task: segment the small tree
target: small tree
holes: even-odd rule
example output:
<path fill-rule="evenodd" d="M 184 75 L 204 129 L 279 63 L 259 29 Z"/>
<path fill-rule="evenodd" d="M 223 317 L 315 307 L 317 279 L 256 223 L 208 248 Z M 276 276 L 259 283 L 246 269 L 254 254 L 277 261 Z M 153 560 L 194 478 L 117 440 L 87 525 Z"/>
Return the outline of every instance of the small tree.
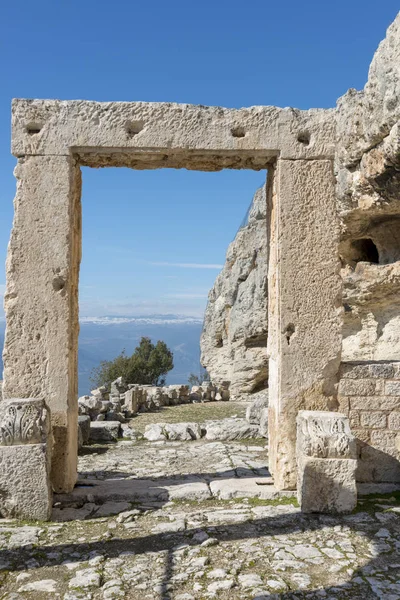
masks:
<path fill-rule="evenodd" d="M 142 337 L 139 344 L 131 356 L 127 356 L 124 349 L 113 361 L 102 361 L 98 367 L 93 370 L 90 378 L 93 385 L 97 387 L 103 385 L 109 389 L 112 381 L 121 376 L 129 384 L 137 384 L 164 385 L 166 380 L 166 375 L 173 367 L 173 354 L 164 342 L 159 341 L 154 345 L 149 337 Z"/>
<path fill-rule="evenodd" d="M 199 386 L 204 382 L 209 382 L 210 380 L 210 376 L 207 371 L 204 367 L 200 367 L 200 370 L 199 375 L 193 374 L 195 373 L 190 373 L 189 377 L 188 378 L 188 382 L 190 386 Z"/>

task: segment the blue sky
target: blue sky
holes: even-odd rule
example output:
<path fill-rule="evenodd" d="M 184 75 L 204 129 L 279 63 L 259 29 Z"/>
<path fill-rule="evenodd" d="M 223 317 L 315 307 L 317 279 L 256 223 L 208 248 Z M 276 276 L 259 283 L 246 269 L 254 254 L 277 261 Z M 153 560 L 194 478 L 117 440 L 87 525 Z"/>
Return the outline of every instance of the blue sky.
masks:
<path fill-rule="evenodd" d="M 352 0 L 287 2 L 207 0 L 197 3 L 181 0 L 142 2 L 127 0 L 106 1 L 2 0 L 0 11 L 0 264 L 4 263 L 12 218 L 15 183 L 13 175 L 15 160 L 10 154 L 10 102 L 12 97 L 142 101 L 168 101 L 234 107 L 267 104 L 302 108 L 329 107 L 350 87 L 361 89 L 366 81 L 369 62 L 380 40 L 399 9 L 398 1 Z M 255 191 L 265 180 L 265 173 L 234 171 L 211 173 L 165 170 L 139 172 L 122 169 L 84 170 L 83 175 L 83 256 L 80 284 L 81 314 L 86 316 L 173 313 L 201 316 L 208 292 L 224 260 L 227 244 L 232 240 Z M 4 288 L 4 270 L 0 269 L 0 294 Z"/>

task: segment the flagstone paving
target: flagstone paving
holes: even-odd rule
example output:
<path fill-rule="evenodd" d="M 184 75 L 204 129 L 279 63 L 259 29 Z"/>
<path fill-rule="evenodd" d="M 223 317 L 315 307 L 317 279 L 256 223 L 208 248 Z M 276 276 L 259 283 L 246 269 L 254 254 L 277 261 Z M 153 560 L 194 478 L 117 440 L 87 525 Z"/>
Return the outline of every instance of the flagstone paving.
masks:
<path fill-rule="evenodd" d="M 252 486 L 257 486 L 260 495 L 271 496 L 265 441 L 229 442 L 210 442 L 199 440 L 190 442 L 145 442 L 121 441 L 115 444 L 87 447 L 79 460 L 80 482 L 73 494 L 56 497 L 52 523 L 20 523 L 10 520 L 0 520 L 0 599 L 6 600 L 59 598 L 63 599 L 202 600 L 210 598 L 241 600 L 331 598 L 400 600 L 400 497 L 398 493 L 362 498 L 355 514 L 342 517 L 301 514 L 293 496 L 268 499 L 236 496 L 252 495 Z M 132 495 L 141 485 L 146 491 Z"/>

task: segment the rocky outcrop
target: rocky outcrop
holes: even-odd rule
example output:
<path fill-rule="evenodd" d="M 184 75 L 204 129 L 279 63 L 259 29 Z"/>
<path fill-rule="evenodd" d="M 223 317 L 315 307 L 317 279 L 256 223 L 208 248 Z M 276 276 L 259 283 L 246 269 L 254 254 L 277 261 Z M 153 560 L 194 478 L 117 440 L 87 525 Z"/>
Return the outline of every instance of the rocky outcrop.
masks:
<path fill-rule="evenodd" d="M 336 118 L 337 122 L 336 170 L 337 182 L 337 205 L 342 228 L 340 252 L 344 285 L 344 321 L 342 359 L 347 361 L 362 360 L 390 360 L 398 358 L 400 351 L 400 305 L 398 300 L 400 291 L 400 41 L 400 14 L 388 29 L 386 38 L 381 42 L 371 64 L 367 83 L 363 91 L 350 90 L 338 102 Z"/>
<path fill-rule="evenodd" d="M 228 248 L 225 264 L 209 294 L 201 340 L 201 362 L 210 375 L 213 382 L 218 385 L 230 384 L 231 398 L 262 389 L 267 386 L 268 372 L 268 365 L 266 348 L 267 338 L 267 247 L 266 196 L 265 187 L 261 187 L 255 194 L 246 223 L 239 230 L 234 240 Z"/>

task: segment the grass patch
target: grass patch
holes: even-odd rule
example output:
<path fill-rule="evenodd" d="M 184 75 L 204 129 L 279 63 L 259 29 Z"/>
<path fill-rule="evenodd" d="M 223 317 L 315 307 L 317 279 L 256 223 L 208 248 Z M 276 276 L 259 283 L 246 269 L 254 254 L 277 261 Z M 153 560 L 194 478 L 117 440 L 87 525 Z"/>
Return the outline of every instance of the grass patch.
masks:
<path fill-rule="evenodd" d="M 390 509 L 383 509 L 375 505 L 380 504 L 386 504 L 394 507 L 396 506 L 400 506 L 400 491 L 396 491 L 391 493 L 381 494 L 371 494 L 359 497 L 358 502 L 356 507 L 353 511 L 353 513 L 365 512 L 369 513 L 380 512 L 384 512 Z"/>
<path fill-rule="evenodd" d="M 248 403 L 233 402 L 229 401 L 225 402 L 194 403 L 162 407 L 158 411 L 145 413 L 140 413 L 132 418 L 129 423 L 135 430 L 143 433 L 147 425 L 161 423 L 169 423 L 190 422 L 203 423 L 209 420 L 218 420 L 234 416 L 244 418 Z M 251 443 L 255 440 L 246 440 L 247 445 Z"/>
<path fill-rule="evenodd" d="M 249 498 L 245 499 L 236 499 L 241 502 L 245 501 L 247 503 L 251 506 L 273 506 L 288 505 L 292 505 L 296 507 L 300 507 L 299 506 L 296 496 L 290 496 L 288 497 L 284 496 L 273 499 Z"/>

